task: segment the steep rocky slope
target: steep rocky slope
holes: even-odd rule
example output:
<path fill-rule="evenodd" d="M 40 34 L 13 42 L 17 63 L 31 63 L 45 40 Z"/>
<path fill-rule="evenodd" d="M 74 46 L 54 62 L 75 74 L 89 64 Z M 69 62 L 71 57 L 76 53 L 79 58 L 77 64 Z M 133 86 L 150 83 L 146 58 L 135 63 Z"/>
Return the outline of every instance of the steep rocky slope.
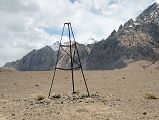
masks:
<path fill-rule="evenodd" d="M 122 26 L 122 24 L 117 31 L 114 30 L 110 36 L 105 40 L 103 40 L 95 44 L 91 52 L 88 57 L 87 62 L 87 68 L 92 69 L 109 69 L 122 68 L 126 66 L 127 64 L 127 60 L 135 61 L 138 60 L 147 60 L 156 61 L 159 57 L 159 4 L 155 3 L 149 7 L 142 13 L 137 17 L 135 21 L 131 19 Z"/>
<path fill-rule="evenodd" d="M 12 62 L 7 63 L 3 66 L 6 67 L 14 68 L 21 71 L 32 71 L 37 70 L 35 71 L 47 70 L 51 70 L 55 64 L 56 56 L 56 52 L 51 49 L 51 47 L 47 46 L 46 47 L 42 47 L 44 48 L 38 50 L 34 50 L 29 53 L 22 58 L 22 59 Z"/>
<path fill-rule="evenodd" d="M 50 70 L 54 68 L 57 56 L 57 51 L 54 51 L 52 47 L 47 46 L 38 50 L 34 50 L 29 53 L 22 58 L 22 59 L 15 61 L 6 63 L 4 66 L 5 67 L 9 68 L 13 68 L 17 70 L 24 71 L 35 71 Z M 82 64 L 85 69 L 86 65 L 86 61 L 87 57 L 89 54 L 91 50 L 92 46 L 91 44 L 87 45 L 77 43 L 77 46 L 79 53 Z M 58 67 L 66 68 L 70 68 L 70 58 L 64 51 L 60 50 L 60 54 L 58 62 Z M 65 50 L 69 52 L 69 49 L 65 49 Z M 77 56 L 74 57 L 77 58 Z"/>
<path fill-rule="evenodd" d="M 86 62 L 88 61 L 86 61 L 88 56 L 90 53 L 93 46 L 93 44 L 89 44 L 87 45 L 76 43 L 78 50 L 81 62 L 84 69 L 86 69 Z M 65 68 L 70 68 L 71 64 L 71 61 L 70 56 L 67 55 L 66 52 L 65 53 L 62 49 L 60 55 L 58 65 L 58 67 Z M 75 59 L 79 64 L 78 55 L 77 57 L 77 52 L 75 52 Z M 64 49 L 69 53 L 69 51 L 70 53 L 69 48 Z M 77 65 L 74 61 L 74 67 L 77 67 Z"/>

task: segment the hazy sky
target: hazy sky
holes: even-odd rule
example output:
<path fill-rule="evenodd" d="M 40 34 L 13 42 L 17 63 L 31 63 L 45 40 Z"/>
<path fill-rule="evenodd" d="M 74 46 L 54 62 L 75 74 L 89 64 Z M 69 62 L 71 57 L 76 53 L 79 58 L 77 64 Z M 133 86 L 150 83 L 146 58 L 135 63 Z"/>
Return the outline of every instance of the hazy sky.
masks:
<path fill-rule="evenodd" d="M 43 46 L 52 44 L 59 39 L 63 25 L 64 22 L 71 22 L 73 29 L 75 33 L 76 40 L 79 42 L 84 43 L 93 37 L 96 40 L 100 40 L 107 37 L 114 29 L 118 29 L 119 25 L 122 24 L 131 18 L 134 18 L 146 8 L 154 2 L 154 0 L 0 0 L 0 67 L 6 62 L 15 60 L 20 58 L 24 55 L 29 52 L 33 49 L 37 49 L 43 47 Z"/>

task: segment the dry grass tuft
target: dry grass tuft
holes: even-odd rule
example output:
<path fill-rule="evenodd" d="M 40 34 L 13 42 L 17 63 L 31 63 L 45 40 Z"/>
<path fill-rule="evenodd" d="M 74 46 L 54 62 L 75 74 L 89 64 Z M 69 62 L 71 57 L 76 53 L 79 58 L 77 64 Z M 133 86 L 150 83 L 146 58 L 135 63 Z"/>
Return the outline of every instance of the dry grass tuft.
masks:
<path fill-rule="evenodd" d="M 46 98 L 45 97 L 44 95 L 37 95 L 36 97 L 36 101 L 40 101 Z"/>
<path fill-rule="evenodd" d="M 79 113 L 84 112 L 90 112 L 85 108 L 79 108 L 75 111 Z"/>
<path fill-rule="evenodd" d="M 53 93 L 52 98 L 61 98 L 61 95 L 59 94 L 54 94 Z"/>
<path fill-rule="evenodd" d="M 127 79 L 124 77 L 122 77 L 122 79 Z"/>
<path fill-rule="evenodd" d="M 144 97 L 144 98 L 149 100 L 154 99 L 158 99 L 154 94 L 150 93 L 146 93 Z"/>
<path fill-rule="evenodd" d="M 89 96 L 85 94 L 81 94 L 80 97 L 82 99 L 87 98 Z"/>

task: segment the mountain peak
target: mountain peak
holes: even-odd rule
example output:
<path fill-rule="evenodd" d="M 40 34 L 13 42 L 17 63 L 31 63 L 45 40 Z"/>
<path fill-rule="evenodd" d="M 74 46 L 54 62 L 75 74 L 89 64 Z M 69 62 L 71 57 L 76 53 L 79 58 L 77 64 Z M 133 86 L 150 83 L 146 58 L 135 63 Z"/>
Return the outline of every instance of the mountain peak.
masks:
<path fill-rule="evenodd" d="M 148 7 L 145 11 L 145 12 L 152 11 L 156 10 L 159 6 L 159 4 L 156 2 L 153 3 L 153 4 Z"/>
<path fill-rule="evenodd" d="M 47 45 L 42 48 L 43 49 L 50 49 L 51 47 Z"/>
<path fill-rule="evenodd" d="M 138 21 L 141 21 L 146 22 L 144 21 L 149 22 L 150 22 L 158 18 L 159 16 L 159 4 L 156 2 L 155 2 L 146 9 L 136 18 Z"/>
<path fill-rule="evenodd" d="M 156 2 L 153 3 L 153 4 L 149 6 L 146 10 L 151 10 L 152 11 L 156 10 L 159 6 L 159 4 Z"/>
<path fill-rule="evenodd" d="M 155 5 L 159 5 L 157 2 L 155 2 L 150 6 L 154 5 L 157 6 Z"/>
<path fill-rule="evenodd" d="M 61 42 L 57 41 L 51 45 L 49 46 L 53 49 L 51 50 L 57 51 L 59 48 L 60 43 Z"/>

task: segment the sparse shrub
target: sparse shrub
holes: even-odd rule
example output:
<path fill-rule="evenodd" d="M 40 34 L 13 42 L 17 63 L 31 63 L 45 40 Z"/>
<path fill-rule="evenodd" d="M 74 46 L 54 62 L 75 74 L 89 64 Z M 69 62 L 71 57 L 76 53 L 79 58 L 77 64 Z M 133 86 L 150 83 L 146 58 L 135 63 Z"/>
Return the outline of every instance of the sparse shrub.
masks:
<path fill-rule="evenodd" d="M 150 99 L 148 100 L 154 99 L 158 99 L 154 94 L 150 93 L 146 93 L 144 97 L 146 99 Z"/>
<path fill-rule="evenodd" d="M 103 99 L 102 101 L 103 103 L 107 103 L 109 101 L 107 99 Z"/>
<path fill-rule="evenodd" d="M 91 94 L 91 98 L 98 98 L 101 97 L 97 94 Z"/>
<path fill-rule="evenodd" d="M 87 98 L 89 96 L 85 94 L 81 94 L 80 97 L 82 99 Z"/>
<path fill-rule="evenodd" d="M 120 98 L 116 98 L 116 101 L 121 101 L 121 99 Z"/>
<path fill-rule="evenodd" d="M 122 79 L 125 79 L 125 77 L 122 77 Z"/>
<path fill-rule="evenodd" d="M 61 95 L 59 94 L 54 94 L 53 93 L 52 98 L 61 98 Z"/>
<path fill-rule="evenodd" d="M 36 101 L 40 101 L 46 98 L 45 97 L 44 95 L 37 95 L 36 100 Z"/>
<path fill-rule="evenodd" d="M 79 108 L 75 111 L 78 112 L 80 113 L 81 112 L 90 112 L 85 108 Z"/>

